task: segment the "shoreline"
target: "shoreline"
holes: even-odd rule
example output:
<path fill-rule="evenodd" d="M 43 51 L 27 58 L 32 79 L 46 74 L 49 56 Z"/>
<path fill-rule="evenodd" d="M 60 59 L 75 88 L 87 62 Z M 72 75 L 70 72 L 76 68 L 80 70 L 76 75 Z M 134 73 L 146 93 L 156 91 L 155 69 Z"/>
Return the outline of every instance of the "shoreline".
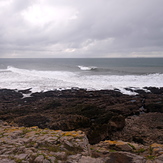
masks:
<path fill-rule="evenodd" d="M 15 163 L 19 161 L 34 162 L 38 162 L 49 161 L 53 162 L 57 161 L 62 162 L 99 162 L 110 162 L 114 163 L 120 161 L 134 163 L 135 161 L 144 162 L 158 162 L 163 160 L 163 134 L 163 123 L 162 119 L 163 113 L 163 88 L 157 89 L 159 88 L 149 87 L 150 93 L 139 89 L 139 94 L 135 95 L 126 95 L 114 90 L 88 91 L 84 89 L 72 89 L 59 91 L 57 90 L 53 91 L 32 93 L 30 97 L 24 97 L 23 94 L 29 95 L 31 89 L 23 90 L 19 90 L 0 89 L 0 131 L 1 129 L 0 139 L 2 140 L 1 145 L 0 159 L 4 162 L 6 161 Z"/>
<path fill-rule="evenodd" d="M 28 97 L 32 95 L 30 94 L 41 93 L 50 92 L 54 92 L 71 91 L 76 91 L 83 90 L 89 92 L 96 92 L 109 91 L 113 91 L 118 92 L 124 95 L 134 95 L 132 96 L 136 95 L 149 93 L 153 93 L 157 94 L 162 93 L 162 91 L 163 87 L 156 87 L 150 86 L 147 86 L 143 87 L 127 87 L 119 89 L 119 88 L 102 89 L 96 89 L 82 88 L 78 87 L 64 88 L 53 89 L 45 90 L 36 91 L 32 91 L 32 88 L 17 89 L 5 88 L 0 88 L 0 90 L 10 90 L 15 91 L 21 93 L 22 93 L 23 96 L 27 96 Z M 126 92 L 122 92 L 122 90 L 124 91 Z"/>
<path fill-rule="evenodd" d="M 130 136 L 126 136 L 130 132 L 124 127 L 131 127 L 130 124 L 137 126 L 134 122 L 137 117 L 144 116 L 144 120 L 146 117 L 155 119 L 162 116 L 163 110 L 163 88 L 147 87 L 145 88 L 150 91 L 147 92 L 143 90 L 134 90 L 138 95 L 126 95 L 116 90 L 111 90 L 89 91 L 82 89 L 57 90 L 44 92 L 39 92 L 33 93 L 28 97 L 23 97 L 23 93 L 27 95 L 30 93 L 30 89 L 23 90 L 19 90 L 0 89 L 0 119 L 11 123 L 15 123 L 19 126 L 23 126 L 28 127 L 37 126 L 41 128 L 48 128 L 50 129 L 67 131 L 74 130 L 81 130 L 85 132 L 88 137 L 90 143 L 95 144 L 102 140 L 109 139 L 115 139 L 115 138 L 127 141 L 140 141 L 136 139 L 138 139 L 145 144 L 153 142 L 163 143 L 163 137 L 162 141 L 156 137 L 148 136 L 149 141 L 145 136 L 149 132 L 153 135 L 150 128 L 149 124 L 145 122 L 149 120 L 148 119 L 144 122 L 146 126 L 147 130 L 140 134 L 136 134 L 141 138 L 134 138 L 135 134 L 135 130 L 131 130 Z M 163 125 L 161 122 L 157 122 L 152 128 L 158 130 L 159 135 L 163 130 Z M 134 119 L 131 123 L 129 119 Z M 137 121 L 141 126 L 141 121 Z M 149 113 L 153 114 L 148 117 Z M 152 115 L 154 114 L 158 114 L 157 116 Z"/>

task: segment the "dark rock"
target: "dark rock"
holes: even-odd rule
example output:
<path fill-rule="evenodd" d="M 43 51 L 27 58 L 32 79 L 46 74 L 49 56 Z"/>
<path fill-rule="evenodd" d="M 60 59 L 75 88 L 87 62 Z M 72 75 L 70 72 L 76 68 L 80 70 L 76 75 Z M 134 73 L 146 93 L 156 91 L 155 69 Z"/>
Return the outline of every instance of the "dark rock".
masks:
<path fill-rule="evenodd" d="M 24 96 L 20 93 L 15 91 L 15 90 L 1 89 L 0 90 L 0 100 L 3 101 L 9 101 L 10 102 L 16 99 L 22 98 Z"/>
<path fill-rule="evenodd" d="M 151 93 L 156 94 L 163 94 L 163 88 L 150 87 L 146 87 L 144 88 L 151 91 Z"/>
<path fill-rule="evenodd" d="M 132 139 L 135 143 L 144 144 L 145 143 L 142 137 L 138 136 L 133 136 L 133 139 Z"/>
<path fill-rule="evenodd" d="M 108 125 L 107 124 L 99 125 L 96 124 L 92 125 L 89 129 L 87 133 L 86 131 L 86 134 L 90 143 L 91 144 L 95 144 L 100 142 L 100 141 L 105 139 L 108 138 L 110 129 Z"/>
<path fill-rule="evenodd" d="M 28 88 L 30 89 L 22 90 L 17 91 L 24 94 L 28 94 L 31 93 L 31 89 L 33 88 Z"/>
<path fill-rule="evenodd" d="M 60 116 L 55 122 L 51 122 L 50 126 L 48 127 L 55 130 L 62 130 L 64 131 L 69 130 L 73 130 L 82 128 L 86 128 L 90 127 L 90 119 L 86 117 L 78 115 L 69 115 L 65 116 Z"/>
<path fill-rule="evenodd" d="M 153 104 L 149 104 L 144 107 L 147 109 L 147 112 L 158 112 L 163 113 L 163 103 L 151 103 Z"/>
<path fill-rule="evenodd" d="M 146 93 L 140 90 L 138 95 L 133 96 L 125 95 L 119 92 L 119 90 L 111 90 L 89 91 L 84 89 L 75 88 L 61 91 L 57 90 L 44 92 L 31 93 L 31 97 L 22 98 L 22 94 L 29 93 L 31 89 L 17 91 L 13 90 L 4 89 L 0 90 L 0 120 L 4 120 L 11 122 L 18 123 L 19 126 L 38 126 L 42 128 L 49 128 L 63 130 L 77 130 L 79 129 L 87 133 L 88 138 L 91 143 L 96 143 L 100 141 L 108 138 L 121 139 L 127 139 L 127 141 L 132 141 L 133 136 L 141 136 L 145 142 L 152 142 L 154 138 L 155 141 L 160 143 L 162 138 L 160 134 L 162 129 L 162 124 L 160 117 L 162 117 L 163 93 L 162 95 L 163 89 L 161 88 L 145 88 L 152 91 Z M 159 112 L 159 115 L 157 117 L 157 123 L 152 126 L 151 124 L 156 121 L 156 117 L 151 115 L 148 118 L 146 112 L 153 113 Z M 149 140 L 143 135 L 147 134 L 147 130 L 150 134 L 148 136 Z M 145 115 L 141 117 L 140 113 L 144 113 Z M 133 120 L 130 121 L 130 117 L 134 117 Z M 147 127 L 143 128 L 142 124 L 143 124 Z M 153 129 L 157 131 L 152 133 Z M 153 135 L 156 132 L 158 136 Z M 146 123 L 149 118 L 150 122 Z M 140 120 L 136 118 L 140 116 Z M 126 125 L 125 120 L 128 120 Z"/>
<path fill-rule="evenodd" d="M 47 124 L 45 123 L 49 122 L 49 119 L 47 117 L 39 115 L 30 115 L 32 116 L 27 116 L 19 118 L 18 119 L 16 122 L 21 125 L 25 126 L 26 127 L 38 126 L 40 128 L 46 128 L 47 126 Z"/>
<path fill-rule="evenodd" d="M 112 130 L 114 130 L 114 131 L 123 129 L 125 125 L 125 120 L 124 116 L 120 115 L 116 116 L 114 116 L 110 119 L 109 124 Z"/>
<path fill-rule="evenodd" d="M 45 105 L 44 110 L 53 109 L 59 107 L 57 106 L 61 106 L 61 103 L 57 101 L 53 100 L 55 101 L 51 101 L 50 103 L 46 104 L 46 107 Z"/>
<path fill-rule="evenodd" d="M 106 111 L 106 112 L 102 114 L 95 119 L 93 119 L 95 123 L 100 124 L 108 124 L 109 121 L 112 117 L 117 115 L 117 112 L 111 111 Z"/>
<path fill-rule="evenodd" d="M 76 107 L 76 113 L 80 115 L 82 115 L 89 118 L 95 118 L 99 116 L 99 115 L 103 113 L 103 110 L 102 110 L 96 106 L 94 105 L 78 105 L 78 107 Z"/>

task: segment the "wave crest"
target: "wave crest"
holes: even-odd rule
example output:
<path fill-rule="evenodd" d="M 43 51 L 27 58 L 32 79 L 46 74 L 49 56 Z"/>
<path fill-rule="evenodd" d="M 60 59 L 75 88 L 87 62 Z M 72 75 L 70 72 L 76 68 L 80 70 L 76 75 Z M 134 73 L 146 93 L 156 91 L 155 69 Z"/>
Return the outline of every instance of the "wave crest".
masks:
<path fill-rule="evenodd" d="M 80 70 L 86 71 L 95 70 L 97 69 L 97 67 L 91 66 L 86 67 L 88 66 L 79 66 L 77 67 L 81 69 Z"/>
<path fill-rule="evenodd" d="M 7 70 L 12 72 L 15 73 L 27 76 L 40 77 L 52 79 L 57 79 L 62 80 L 66 79 L 75 75 L 74 73 L 66 71 L 45 71 L 33 70 L 21 69 L 10 66 L 9 67 L 8 65 Z"/>
<path fill-rule="evenodd" d="M 112 75 L 108 74 L 104 75 L 98 75 L 98 73 L 84 73 L 65 71 L 44 71 L 21 69 L 9 66 L 5 70 L 10 72 L 11 73 L 6 72 L 0 73 L 0 88 L 19 89 L 25 89 L 32 88 L 32 91 L 39 91 L 55 89 L 59 89 L 61 88 L 66 89 L 74 87 L 89 89 L 99 90 L 104 89 L 113 89 L 115 88 L 121 90 L 121 92 L 128 94 L 129 91 L 126 91 L 125 88 L 131 87 L 135 87 L 140 88 L 153 86 L 151 87 L 163 87 L 163 83 L 162 82 L 163 78 L 163 74 L 156 73 L 154 74 L 132 75 Z M 90 67 L 80 66 L 79 68 L 83 69 L 84 71 L 88 71 L 96 69 L 95 67 Z M 99 67 L 98 72 L 100 69 Z"/>

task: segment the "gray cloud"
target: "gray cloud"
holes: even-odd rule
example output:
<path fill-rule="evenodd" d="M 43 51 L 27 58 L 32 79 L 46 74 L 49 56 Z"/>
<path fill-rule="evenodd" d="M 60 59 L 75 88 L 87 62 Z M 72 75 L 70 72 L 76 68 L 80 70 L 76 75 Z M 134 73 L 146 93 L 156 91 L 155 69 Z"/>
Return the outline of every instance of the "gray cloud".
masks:
<path fill-rule="evenodd" d="M 25 1 L 19 0 L 0 0 L 0 57 L 119 57 L 152 56 L 163 57 L 163 49 L 162 45 L 163 41 L 163 17 L 162 19 L 163 12 L 162 8 L 163 4 L 163 0 L 93 0 L 89 1 L 63 0 L 38 0 L 34 1 L 30 0 Z"/>

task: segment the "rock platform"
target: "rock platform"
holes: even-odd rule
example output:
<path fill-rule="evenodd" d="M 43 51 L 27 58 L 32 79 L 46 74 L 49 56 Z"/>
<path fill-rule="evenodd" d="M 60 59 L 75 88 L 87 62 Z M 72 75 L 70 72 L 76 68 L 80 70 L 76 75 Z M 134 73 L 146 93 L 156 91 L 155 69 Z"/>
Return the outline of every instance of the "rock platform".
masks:
<path fill-rule="evenodd" d="M 132 91 L 136 91 L 137 95 L 125 95 L 116 90 L 89 91 L 82 89 L 74 89 L 58 91 L 58 90 L 43 92 L 33 93 L 29 90 L 16 90 L 0 89 L 0 118 L 1 122 L 0 133 L 1 142 L 0 158 L 7 163 L 7 153 L 13 157 L 11 160 L 16 162 L 26 161 L 28 162 L 33 161 L 37 158 L 27 154 L 24 150 L 21 154 L 21 149 L 17 148 L 20 153 L 15 152 L 14 157 L 13 156 L 9 149 L 5 151 L 8 145 L 13 150 L 12 146 L 9 142 L 3 143 L 3 139 L 9 140 L 21 147 L 24 142 L 19 142 L 19 140 L 27 139 L 27 135 L 34 133 L 30 137 L 37 141 L 32 141 L 31 147 L 28 143 L 26 147 L 33 148 L 28 150 L 30 151 L 45 162 L 49 161 L 47 158 L 49 153 L 48 149 L 42 150 L 38 135 L 42 133 L 41 137 L 48 135 L 52 137 L 56 135 L 50 134 L 56 132 L 62 138 L 64 133 L 77 134 L 77 133 L 81 136 L 81 140 L 87 142 L 87 154 L 81 153 L 82 151 L 72 154 L 65 154 L 67 149 L 63 147 L 64 148 L 60 151 L 64 156 L 63 160 L 55 158 L 59 158 L 53 153 L 56 161 L 74 160 L 74 163 L 83 161 L 83 163 L 90 162 L 107 162 L 124 163 L 120 160 L 129 160 L 133 162 L 137 159 L 141 162 L 150 162 L 154 160 L 158 162 L 162 159 L 163 129 L 163 88 L 158 88 L 149 87 L 147 88 L 143 88 L 149 91 L 137 90 L 130 88 L 126 88 Z M 45 157 L 39 155 L 40 150 L 46 152 L 42 154 L 47 156 Z M 76 138 L 70 135 L 75 144 Z M 24 160 L 23 156 L 28 158 L 28 160 Z M 52 148 L 48 144 L 47 147 Z M 115 160 L 119 157 L 119 161 Z M 156 146 L 160 146 L 157 149 Z"/>
<path fill-rule="evenodd" d="M 8 123 L 1 121 L 0 124 L 0 163 L 115 163 L 161 163 L 163 160 L 163 144 L 159 144 L 155 143 L 148 146 L 141 145 L 139 144 L 120 141 L 114 141 L 108 140 L 102 141 L 95 145 L 90 145 L 86 136 L 82 131 L 67 131 L 45 129 L 41 129 L 36 126 L 30 127 L 16 127 L 8 124 Z"/>

